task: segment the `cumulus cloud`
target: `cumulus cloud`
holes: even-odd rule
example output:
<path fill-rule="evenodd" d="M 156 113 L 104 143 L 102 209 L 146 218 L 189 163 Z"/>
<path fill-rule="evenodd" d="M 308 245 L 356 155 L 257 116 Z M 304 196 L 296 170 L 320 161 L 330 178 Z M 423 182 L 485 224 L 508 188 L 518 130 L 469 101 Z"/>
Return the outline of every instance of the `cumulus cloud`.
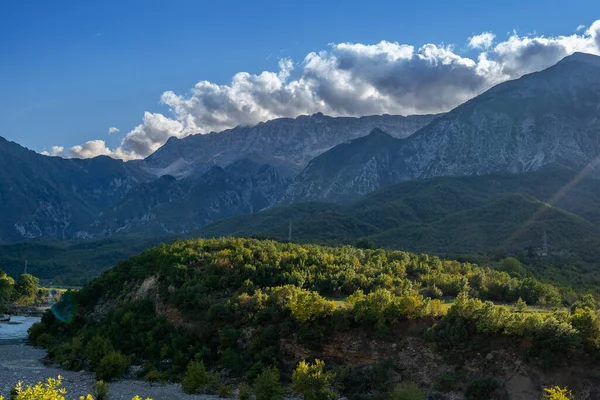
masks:
<path fill-rule="evenodd" d="M 111 127 L 108 129 L 108 133 L 111 134 L 116 134 L 120 132 L 121 131 L 117 128 L 115 127 Z"/>
<path fill-rule="evenodd" d="M 169 109 L 168 114 L 146 112 L 141 123 L 124 136 L 119 146 L 110 150 L 103 141 L 93 141 L 71 148 L 66 156 L 79 157 L 92 157 L 101 154 L 128 160 L 145 157 L 160 147 L 172 136 L 181 138 L 188 135 L 218 131 L 240 125 L 249 125 L 279 117 L 291 117 L 318 112 L 334 115 L 354 116 L 372 114 L 415 114 L 444 112 L 481 93 L 498 83 L 549 67 L 564 57 L 577 51 L 600 54 L 600 20 L 574 34 L 563 36 L 521 36 L 515 32 L 499 41 L 493 33 L 487 32 L 467 38 L 469 48 L 479 53 L 465 57 L 452 46 L 436 44 L 412 45 L 386 41 L 375 44 L 347 43 L 332 44 L 325 50 L 310 53 L 300 62 L 284 59 L 280 60 L 276 71 L 265 71 L 259 74 L 244 72 L 237 73 L 227 85 L 201 80 L 187 93 L 164 92 L 159 101 Z"/>
<path fill-rule="evenodd" d="M 492 45 L 496 35 L 490 32 L 485 32 L 478 35 L 475 35 L 469 38 L 468 46 L 475 49 L 489 49 Z"/>
<path fill-rule="evenodd" d="M 50 151 L 44 150 L 40 153 L 43 155 L 50 156 L 54 156 L 65 157 L 64 148 L 63 146 L 52 146 L 51 150 Z"/>

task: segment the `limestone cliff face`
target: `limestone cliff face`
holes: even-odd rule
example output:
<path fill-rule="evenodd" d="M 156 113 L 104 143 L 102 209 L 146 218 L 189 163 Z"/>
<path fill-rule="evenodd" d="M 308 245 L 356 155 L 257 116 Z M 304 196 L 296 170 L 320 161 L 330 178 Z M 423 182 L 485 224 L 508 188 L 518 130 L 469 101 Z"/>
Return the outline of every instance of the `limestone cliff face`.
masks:
<path fill-rule="evenodd" d="M 280 118 L 249 127 L 239 127 L 216 133 L 189 136 L 183 139 L 171 138 L 163 147 L 139 164 L 148 171 L 158 175 L 168 174 L 179 178 L 192 176 L 204 172 L 214 165 L 226 166 L 236 160 L 259 155 L 272 165 L 284 165 L 299 172 L 313 158 L 341 143 L 367 135 L 373 128 L 378 128 L 397 138 L 406 138 L 435 119 L 439 115 L 396 116 L 386 115 L 355 118 L 349 117 L 330 117 L 319 113 L 309 116 L 302 116 L 295 118 Z"/>
<path fill-rule="evenodd" d="M 377 136 L 371 135 L 356 148 L 363 156 L 352 158 L 352 162 L 338 156 L 339 149 L 332 149 L 311 162 L 288 189 L 284 201 L 293 202 L 301 200 L 327 200 L 334 201 L 356 197 L 363 194 L 371 188 L 378 188 L 393 182 L 440 176 L 482 175 L 497 172 L 521 173 L 551 166 L 572 169 L 580 169 L 595 161 L 600 153 L 600 57 L 577 53 L 552 67 L 497 86 L 438 118 L 406 139 L 381 141 Z"/>

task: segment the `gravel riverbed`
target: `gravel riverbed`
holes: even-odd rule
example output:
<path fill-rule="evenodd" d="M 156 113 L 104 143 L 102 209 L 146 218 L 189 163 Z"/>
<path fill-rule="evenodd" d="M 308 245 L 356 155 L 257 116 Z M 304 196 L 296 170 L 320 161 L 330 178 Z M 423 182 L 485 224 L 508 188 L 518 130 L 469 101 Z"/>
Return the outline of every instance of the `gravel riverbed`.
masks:
<path fill-rule="evenodd" d="M 66 400 L 78 400 L 80 396 L 91 392 L 94 381 L 94 376 L 87 372 L 66 371 L 54 366 L 45 365 L 40 361 L 46 354 L 45 350 L 22 344 L 12 344 L 0 345 L 0 394 L 8 398 L 11 389 L 18 381 L 22 381 L 26 384 L 33 384 L 51 377 L 56 377 L 60 374 L 64 379 L 64 385 L 67 390 Z M 110 384 L 110 400 L 130 400 L 137 394 L 143 397 L 150 397 L 154 400 L 169 400 L 174 399 L 197 400 L 211 400 L 218 399 L 218 396 L 202 395 L 187 395 L 182 392 L 180 386 L 175 384 L 159 385 L 151 385 L 143 381 L 133 380 L 122 380 Z"/>

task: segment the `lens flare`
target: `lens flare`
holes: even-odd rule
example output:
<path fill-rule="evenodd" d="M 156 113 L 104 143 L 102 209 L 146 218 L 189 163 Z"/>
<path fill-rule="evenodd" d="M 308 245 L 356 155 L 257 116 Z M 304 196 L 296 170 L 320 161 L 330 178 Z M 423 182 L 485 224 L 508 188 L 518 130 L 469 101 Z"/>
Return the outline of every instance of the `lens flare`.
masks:
<path fill-rule="evenodd" d="M 69 291 L 63 294 L 60 301 L 52 306 L 50 310 L 55 317 L 62 322 L 69 323 L 73 321 L 75 317 L 77 310 L 77 304 L 75 296 L 73 292 Z"/>
<path fill-rule="evenodd" d="M 600 162 L 600 156 L 598 156 L 594 159 L 573 178 L 557 191 L 552 198 L 538 209 L 516 230 L 510 235 L 500 247 L 501 248 L 506 248 L 515 241 L 537 220 L 550 208 L 547 206 L 553 206 L 562 198 L 585 177 L 591 173 L 593 173 L 596 167 Z"/>

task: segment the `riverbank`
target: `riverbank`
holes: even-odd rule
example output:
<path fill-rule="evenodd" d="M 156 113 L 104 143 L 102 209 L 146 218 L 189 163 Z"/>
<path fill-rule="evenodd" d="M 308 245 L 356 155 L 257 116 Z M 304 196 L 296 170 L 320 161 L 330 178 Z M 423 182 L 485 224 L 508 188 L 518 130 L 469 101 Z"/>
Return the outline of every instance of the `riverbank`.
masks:
<path fill-rule="evenodd" d="M 93 374 L 86 372 L 65 371 L 55 366 L 43 364 L 41 360 L 45 357 L 46 351 L 42 349 L 37 349 L 22 343 L 20 344 L 0 344 L 0 395 L 9 398 L 11 388 L 19 381 L 23 381 L 27 385 L 31 385 L 48 378 L 60 375 L 64 378 L 64 385 L 67 390 L 66 400 L 78 400 L 79 396 L 91 393 L 95 380 Z M 187 395 L 182 392 L 180 385 L 175 384 L 159 385 L 151 385 L 144 381 L 132 380 L 122 380 L 110 384 L 110 400 L 130 400 L 137 394 L 144 398 L 149 397 L 155 400 L 217 400 L 218 396 L 202 395 Z"/>

